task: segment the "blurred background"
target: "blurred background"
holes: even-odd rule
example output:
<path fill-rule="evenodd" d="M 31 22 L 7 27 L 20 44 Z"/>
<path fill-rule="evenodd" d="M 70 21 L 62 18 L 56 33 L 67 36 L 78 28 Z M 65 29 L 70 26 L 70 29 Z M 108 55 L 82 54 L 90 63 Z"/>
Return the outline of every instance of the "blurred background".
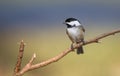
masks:
<path fill-rule="evenodd" d="M 23 61 L 22 66 L 24 66 L 29 60 L 32 56 L 33 52 L 37 54 L 37 57 L 34 63 L 37 63 L 55 56 L 70 46 L 71 42 L 67 36 L 65 32 L 66 31 L 66 27 L 63 23 L 66 18 L 70 17 L 74 17 L 80 20 L 82 24 L 85 28 L 86 29 L 85 40 L 87 40 L 95 37 L 105 32 L 107 32 L 120 28 L 120 1 L 118 0 L 0 0 L 0 76 L 12 76 L 13 74 L 13 70 L 16 63 L 18 52 L 19 44 L 22 39 L 26 43 Z M 58 76 L 120 76 L 120 34 L 116 34 L 116 35 L 108 37 L 105 38 L 100 41 L 102 43 L 96 44 L 97 43 L 84 46 L 84 51 L 86 52 L 82 55 L 78 55 L 74 52 L 69 53 L 69 54 L 59 61 L 42 68 L 38 69 L 25 73 L 25 75 L 24 76 Z"/>

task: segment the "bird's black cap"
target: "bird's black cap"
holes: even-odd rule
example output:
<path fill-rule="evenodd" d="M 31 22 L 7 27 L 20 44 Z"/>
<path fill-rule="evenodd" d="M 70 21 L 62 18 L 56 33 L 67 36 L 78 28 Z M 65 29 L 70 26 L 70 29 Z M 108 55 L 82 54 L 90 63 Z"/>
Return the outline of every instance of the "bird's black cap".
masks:
<path fill-rule="evenodd" d="M 78 19 L 72 18 L 68 18 L 64 21 L 67 22 L 76 21 Z"/>

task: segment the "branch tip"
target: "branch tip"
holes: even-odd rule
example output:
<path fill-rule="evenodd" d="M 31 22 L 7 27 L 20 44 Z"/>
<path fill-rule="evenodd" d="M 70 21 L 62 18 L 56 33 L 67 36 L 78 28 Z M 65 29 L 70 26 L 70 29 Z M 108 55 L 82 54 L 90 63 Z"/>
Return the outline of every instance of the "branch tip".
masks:
<path fill-rule="evenodd" d="M 34 53 L 29 62 L 31 64 L 32 64 L 36 57 L 36 53 Z"/>
<path fill-rule="evenodd" d="M 36 58 L 36 53 L 35 54 L 34 52 L 33 57 Z"/>

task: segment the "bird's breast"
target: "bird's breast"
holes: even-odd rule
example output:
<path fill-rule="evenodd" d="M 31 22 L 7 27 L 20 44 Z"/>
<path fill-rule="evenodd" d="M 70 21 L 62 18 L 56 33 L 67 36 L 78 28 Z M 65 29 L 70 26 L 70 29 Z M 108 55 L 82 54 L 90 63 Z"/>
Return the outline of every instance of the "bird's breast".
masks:
<path fill-rule="evenodd" d="M 78 36 L 80 33 L 80 29 L 78 28 L 69 28 L 67 29 L 69 34 L 72 36 L 73 35 L 74 36 Z"/>
<path fill-rule="evenodd" d="M 78 42 L 82 39 L 83 39 L 83 36 L 81 35 L 83 35 L 79 28 L 68 28 L 68 30 L 67 28 L 68 34 L 70 38 L 71 39 L 73 40 L 71 41 Z"/>

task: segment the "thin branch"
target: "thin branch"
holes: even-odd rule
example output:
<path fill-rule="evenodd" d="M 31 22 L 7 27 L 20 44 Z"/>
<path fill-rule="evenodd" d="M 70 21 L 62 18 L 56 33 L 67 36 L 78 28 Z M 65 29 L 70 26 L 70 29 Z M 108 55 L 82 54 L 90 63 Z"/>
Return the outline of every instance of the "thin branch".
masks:
<path fill-rule="evenodd" d="M 39 68 L 40 68 L 47 65 L 57 61 L 64 57 L 65 56 L 73 50 L 74 49 L 69 48 L 65 50 L 61 53 L 54 57 L 42 62 L 36 64 L 32 64 L 33 61 L 36 57 L 36 55 L 33 55 L 31 59 L 26 65 L 27 66 L 23 67 L 23 69 L 19 71 L 16 75 L 18 75 L 19 76 L 24 74 L 25 72 Z M 75 49 L 83 45 L 85 45 L 92 43 L 98 43 L 100 39 L 104 38 L 108 36 L 113 35 L 120 32 L 120 29 L 116 30 L 106 33 L 100 35 L 90 40 L 84 42 L 84 44 L 83 43 L 77 44 L 76 44 L 72 47 Z"/>
<path fill-rule="evenodd" d="M 90 40 L 86 41 L 85 45 L 86 44 L 87 44 L 95 42 L 99 42 L 99 40 L 106 37 L 111 35 L 115 35 L 115 34 L 120 32 L 120 29 L 116 29 L 118 30 L 114 30 L 110 32 L 106 33 L 104 33 Z"/>
<path fill-rule="evenodd" d="M 36 56 L 35 52 L 29 62 L 31 64 L 32 64 L 36 57 Z"/>
<path fill-rule="evenodd" d="M 21 73 L 16 73 L 16 75 L 21 76 L 23 73 L 24 75 L 24 71 L 25 73 L 29 68 L 30 66 L 31 68 L 32 64 L 36 57 L 36 54 L 34 53 L 29 62 L 28 61 L 28 65 L 27 63 L 24 68 L 19 72 Z"/>
<path fill-rule="evenodd" d="M 14 69 L 14 75 L 20 71 L 21 69 L 22 58 L 23 58 L 24 49 L 25 43 L 24 45 L 23 39 L 20 44 L 19 51 L 19 52 L 16 65 Z"/>

